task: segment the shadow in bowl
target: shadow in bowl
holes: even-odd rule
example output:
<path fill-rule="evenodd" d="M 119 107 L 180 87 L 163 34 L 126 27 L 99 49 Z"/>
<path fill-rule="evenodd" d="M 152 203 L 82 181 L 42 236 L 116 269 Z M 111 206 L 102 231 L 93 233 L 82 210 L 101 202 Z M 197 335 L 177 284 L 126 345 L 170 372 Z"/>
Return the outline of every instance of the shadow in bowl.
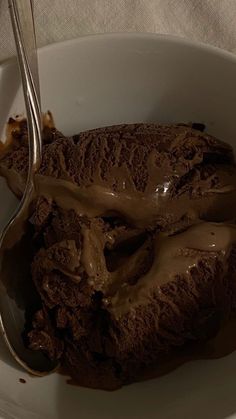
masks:
<path fill-rule="evenodd" d="M 12 60 L 7 62 L 7 63 L 2 65 L 0 71 L 0 107 L 1 111 L 0 118 L 0 131 L 2 135 L 6 126 L 7 119 L 13 102 L 18 90 L 20 86 L 20 81 L 18 68 L 16 59 L 12 59 Z"/>

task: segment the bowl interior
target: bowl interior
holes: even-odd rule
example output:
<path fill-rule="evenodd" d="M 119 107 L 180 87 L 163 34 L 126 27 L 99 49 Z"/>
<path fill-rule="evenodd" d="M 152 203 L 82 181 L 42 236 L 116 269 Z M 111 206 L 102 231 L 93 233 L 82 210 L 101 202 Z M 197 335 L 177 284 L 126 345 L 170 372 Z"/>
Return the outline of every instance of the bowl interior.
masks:
<path fill-rule="evenodd" d="M 43 111 L 52 110 L 55 120 L 56 126 L 66 134 L 72 134 L 90 128 L 121 123 L 142 122 L 201 122 L 206 124 L 207 131 L 235 146 L 236 60 L 233 56 L 213 48 L 196 45 L 179 39 L 149 35 L 110 35 L 85 38 L 44 48 L 40 52 L 40 73 Z M 235 385 L 234 373 L 236 365 L 236 352 L 219 360 L 204 360 L 191 362 L 158 379 L 129 386 L 113 393 L 108 393 L 68 386 L 65 378 L 56 374 L 45 378 L 35 379 L 22 372 L 9 357 L 1 343 L 0 350 L 2 378 L 0 385 L 0 416 L 1 410 L 19 418 L 78 418 L 88 419 L 99 418 L 173 418 L 225 418 L 236 412 Z M 16 62 L 12 61 L 0 67 L 0 94 L 1 108 L 0 127 L 3 137 L 4 126 L 9 115 L 25 113 Z M 0 186 L 0 227 L 1 229 L 18 203 L 1 179 Z M 19 384 L 19 377 L 25 378 L 28 385 Z"/>

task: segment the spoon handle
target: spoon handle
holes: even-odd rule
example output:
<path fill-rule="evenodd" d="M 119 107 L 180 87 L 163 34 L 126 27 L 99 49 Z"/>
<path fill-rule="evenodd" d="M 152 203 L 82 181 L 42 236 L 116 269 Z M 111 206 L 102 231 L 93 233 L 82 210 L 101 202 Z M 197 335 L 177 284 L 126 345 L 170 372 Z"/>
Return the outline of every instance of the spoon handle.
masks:
<path fill-rule="evenodd" d="M 42 124 L 40 100 L 39 79 L 38 66 L 35 31 L 32 0 L 8 0 L 11 19 L 17 52 L 25 102 L 28 126 L 29 156 L 29 168 L 28 177 L 25 194 L 29 193 L 30 189 L 32 188 L 34 175 L 37 171 L 41 163 L 42 151 Z"/>

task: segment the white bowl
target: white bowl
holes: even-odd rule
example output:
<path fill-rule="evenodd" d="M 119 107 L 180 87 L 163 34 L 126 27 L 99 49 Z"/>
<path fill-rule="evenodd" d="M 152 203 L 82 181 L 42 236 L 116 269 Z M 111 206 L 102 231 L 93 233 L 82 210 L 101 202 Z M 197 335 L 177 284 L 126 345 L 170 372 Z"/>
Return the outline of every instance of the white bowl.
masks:
<path fill-rule="evenodd" d="M 172 37 L 140 34 L 118 34 L 86 37 L 40 49 L 40 70 L 43 110 L 49 109 L 53 112 L 57 127 L 67 135 L 89 128 L 127 122 L 151 121 L 170 122 L 178 121 L 185 122 L 193 121 L 205 123 L 209 132 L 235 145 L 236 129 L 236 58 L 231 54 L 215 48 Z M 57 374 L 44 378 L 31 378 L 14 363 L 1 342 L 0 351 L 0 417 L 24 419 L 34 418 L 127 419 L 207 418 L 222 419 L 233 415 L 236 411 L 235 383 L 236 353 L 218 360 L 205 360 L 190 362 L 163 377 L 145 382 L 131 385 L 111 393 L 81 388 L 68 385 L 65 378 Z M 19 78 L 15 61 L 0 66 L 0 103 L 1 107 L 0 128 L 3 129 L 8 116 L 24 112 L 22 96 L 19 86 Z M 0 221 L 2 227 L 16 204 L 16 200 L 1 181 L 0 190 Z M 19 378 L 25 378 L 26 384 L 19 383 Z"/>

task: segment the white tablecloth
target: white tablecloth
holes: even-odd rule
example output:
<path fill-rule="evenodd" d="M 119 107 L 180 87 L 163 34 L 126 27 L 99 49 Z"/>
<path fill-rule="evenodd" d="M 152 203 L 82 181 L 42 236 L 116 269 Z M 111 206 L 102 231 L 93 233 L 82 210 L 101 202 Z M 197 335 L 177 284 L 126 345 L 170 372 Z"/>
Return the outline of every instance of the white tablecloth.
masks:
<path fill-rule="evenodd" d="M 236 52 L 236 0 L 35 0 L 35 11 L 38 41 L 39 46 L 92 33 L 132 31 L 165 33 L 178 35 L 208 43 Z M 4 60 L 15 53 L 8 11 L 7 0 L 0 0 L 0 61 Z"/>

